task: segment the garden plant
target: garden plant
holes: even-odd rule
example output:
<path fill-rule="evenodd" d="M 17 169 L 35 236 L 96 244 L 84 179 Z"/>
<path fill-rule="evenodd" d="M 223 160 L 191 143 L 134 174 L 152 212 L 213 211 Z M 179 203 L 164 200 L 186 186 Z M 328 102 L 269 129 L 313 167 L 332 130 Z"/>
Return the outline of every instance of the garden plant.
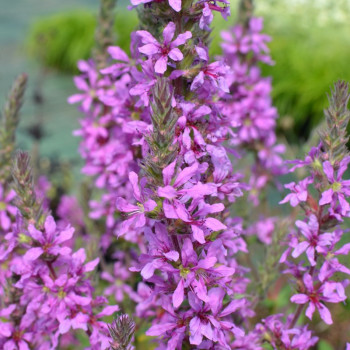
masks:
<path fill-rule="evenodd" d="M 336 81 L 328 94 L 329 103 L 318 139 L 302 159 L 287 160 L 288 147 L 275 136 L 278 114 L 271 97 L 273 81 L 262 74 L 261 66 L 274 64 L 267 48 L 271 38 L 263 32 L 263 19 L 255 16 L 252 0 L 239 0 L 236 25 L 221 33 L 221 55 L 209 56 L 213 16 L 229 21 L 230 9 L 228 0 L 131 0 L 130 10 L 138 12 L 139 26 L 130 37 L 130 55 L 114 44 L 114 10 L 117 0 L 102 0 L 91 59 L 78 61 L 79 75 L 73 78 L 78 92 L 67 99 L 70 104 L 78 104 L 82 116 L 79 129 L 73 134 L 81 139 L 79 151 L 84 163 L 82 170 L 84 181 L 79 194 L 56 192 L 54 200 L 50 195 L 51 181 L 37 173 L 28 153 L 16 149 L 15 135 L 27 80 L 25 73 L 15 81 L 2 113 L 0 141 L 0 348 L 5 350 L 50 349 L 174 350 L 187 349 L 272 349 L 285 350 L 328 349 L 350 349 L 350 310 L 347 297 L 350 271 L 349 252 L 350 181 L 346 175 L 349 162 L 347 127 L 350 119 L 348 83 Z"/>

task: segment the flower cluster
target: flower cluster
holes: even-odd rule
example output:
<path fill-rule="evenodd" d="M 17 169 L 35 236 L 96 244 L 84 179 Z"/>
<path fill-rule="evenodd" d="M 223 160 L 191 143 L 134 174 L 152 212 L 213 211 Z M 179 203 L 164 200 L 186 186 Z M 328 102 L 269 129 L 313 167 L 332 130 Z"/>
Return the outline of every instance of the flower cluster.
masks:
<path fill-rule="evenodd" d="M 259 194 L 268 182 L 275 182 L 275 177 L 286 172 L 281 156 L 285 150 L 285 146 L 281 144 L 276 144 L 276 138 L 275 131 L 277 115 L 277 109 L 271 105 L 271 78 L 262 77 L 258 63 L 273 64 L 267 45 L 271 38 L 265 34 L 261 33 L 263 26 L 262 18 L 251 17 L 247 24 L 238 24 L 229 31 L 222 32 L 222 39 L 223 59 L 231 68 L 226 78 L 229 91 L 223 97 L 222 114 L 228 118 L 232 126 L 236 128 L 236 137 L 229 141 L 238 147 L 241 152 L 250 151 L 254 153 L 255 161 L 251 169 L 249 183 L 251 187 L 250 196 L 256 206 L 259 202 Z"/>
<path fill-rule="evenodd" d="M 99 258 L 86 263 L 86 254 L 83 247 L 74 253 L 65 243 L 73 237 L 74 229 L 69 226 L 62 230 L 58 229 L 54 220 L 51 216 L 47 217 L 44 224 L 44 229 L 39 230 L 29 223 L 27 229 L 19 215 L 11 231 L 5 236 L 0 257 L 1 265 L 7 268 L 1 270 L 1 290 L 4 306 L 1 311 L 2 316 L 0 338 L 1 347 L 15 349 L 28 349 L 32 347 L 42 349 L 57 348 L 61 337 L 71 330 L 82 329 L 89 334 L 92 349 L 108 349 L 110 340 L 106 324 L 100 320 L 103 316 L 110 315 L 119 309 L 118 306 L 108 306 L 106 298 L 100 297 L 94 298 L 92 285 L 88 277 L 89 272 L 93 271 L 99 261 Z M 102 307 L 102 311 L 96 312 L 98 307 Z M 9 281 L 8 285 L 4 284 L 5 280 Z"/>
<path fill-rule="evenodd" d="M 47 214 L 37 201 L 32 180 L 32 173 L 29 167 L 29 159 L 27 154 L 19 152 L 13 170 L 16 186 L 16 216 L 12 218 L 8 232 L 2 231 L 0 246 L 0 284 L 1 306 L 0 347 L 6 349 L 55 349 L 64 344 L 72 337 L 72 331 L 79 329 L 84 330 L 89 336 L 91 349 L 108 349 L 110 340 L 107 324 L 102 321 L 102 317 L 110 315 L 119 310 L 118 306 L 109 305 L 106 298 L 94 295 L 94 289 L 89 275 L 99 263 L 99 257 L 87 263 L 86 253 L 83 247 L 74 252 L 71 249 L 74 230 L 71 226 L 58 227 L 53 217 Z"/>
<path fill-rule="evenodd" d="M 212 11 L 219 11 L 225 18 L 229 6 L 208 1 L 135 1 L 131 4 L 138 7 L 142 30 L 135 31 L 131 36 L 130 55 L 114 45 L 107 49 L 111 59 L 102 66 L 92 61 L 80 61 L 78 66 L 82 74 L 74 80 L 82 93 L 70 97 L 69 103 L 81 103 L 80 109 L 85 115 L 76 134 L 82 137 L 80 152 L 85 161 L 83 172 L 93 178 L 94 186 L 103 192 L 101 197 L 90 201 L 89 217 L 97 223 L 103 221 L 103 236 L 99 242 L 104 257 L 101 278 L 109 283 L 104 293 L 121 303 L 123 310 L 135 306 L 134 317 L 151 323 L 145 334 L 156 337 L 159 349 L 262 349 L 266 340 L 273 348 L 308 349 L 318 341 L 307 326 L 296 326 L 304 304 L 308 304 L 306 314 L 310 319 L 316 308 L 326 323 L 331 323 L 330 312 L 324 303 L 344 301 L 347 281 L 337 281 L 333 277 L 336 272 L 348 273 L 348 269 L 337 258 L 350 252 L 348 245 L 338 246 L 344 232 L 339 226 L 350 211 L 346 198 L 350 190 L 348 180 L 342 179 L 350 159 L 342 147 L 347 138 L 339 130 L 341 123 L 332 121 L 338 127 L 323 137 L 322 147 L 312 150 L 305 161 L 299 161 L 294 168 L 306 165 L 311 167 L 311 174 L 303 180 L 286 186 L 292 191 L 281 203 L 290 202 L 293 207 L 299 205 L 305 210 L 306 218 L 295 222 L 298 230 L 290 232 L 288 247 L 281 260 L 287 264 L 286 272 L 296 276 L 296 291 L 290 302 L 302 305 L 284 320 L 280 314 L 265 317 L 254 327 L 249 324 L 258 303 L 250 278 L 254 273 L 254 263 L 248 268 L 242 264 L 241 255 L 249 253 L 249 236 L 254 235 L 265 245 L 275 245 L 277 217 L 251 215 L 248 223 L 231 215 L 246 189 L 250 189 L 249 198 L 256 207 L 268 183 L 276 184 L 276 177 L 286 172 L 283 160 L 284 146 L 277 144 L 275 132 L 277 113 L 271 102 L 271 81 L 260 74 L 259 63 L 272 64 L 266 44 L 270 39 L 262 33 L 262 20 L 254 17 L 223 34 L 223 56 L 214 62 L 209 58 L 208 49 Z M 242 175 L 234 171 L 232 163 L 239 165 L 238 159 L 249 152 L 253 153 L 254 163 L 249 169 L 249 187 L 241 182 Z M 41 261 L 48 253 L 45 239 L 41 237 L 23 257 Z M 113 347 L 120 347 L 122 317 L 112 328 Z M 60 329 L 80 328 L 75 324 L 61 323 L 62 319 L 57 319 Z M 64 259 L 67 246 L 53 251 Z M 339 113 L 339 105 L 332 107 L 330 114 Z M 294 263 L 304 252 L 307 260 Z M 129 347 L 131 332 L 124 336 Z M 143 280 L 137 280 L 132 277 L 138 272 Z M 312 183 L 319 198 L 311 190 Z M 341 141 L 331 139 L 338 135 Z"/>
<path fill-rule="evenodd" d="M 332 324 L 332 318 L 327 303 L 340 303 L 346 300 L 345 288 L 349 283 L 348 279 L 334 276 L 340 272 L 345 276 L 350 274 L 350 269 L 341 263 L 341 256 L 348 255 L 350 251 L 350 243 L 342 244 L 342 237 L 348 232 L 341 227 L 344 220 L 350 213 L 350 207 L 347 200 L 350 194 L 350 180 L 343 179 L 350 160 L 345 146 L 347 139 L 343 134 L 350 117 L 350 113 L 347 109 L 349 97 L 348 86 L 340 81 L 335 86 L 330 99 L 330 106 L 326 113 L 328 125 L 321 138 L 321 142 L 318 147 L 313 148 L 303 161 L 299 160 L 294 162 L 295 164 L 291 171 L 301 167 L 307 167 L 310 175 L 297 183 L 293 182 L 285 186 L 291 191 L 281 203 L 289 202 L 294 207 L 298 205 L 302 208 L 305 214 L 304 219 L 295 221 L 297 229 L 288 236 L 288 247 L 280 260 L 289 266 L 285 272 L 291 274 L 297 280 L 296 287 L 296 293 L 291 297 L 291 301 L 299 305 L 297 313 L 302 311 L 303 307 L 307 306 L 305 314 L 311 320 L 316 309 L 325 323 Z M 304 258 L 298 263 L 298 257 Z"/>

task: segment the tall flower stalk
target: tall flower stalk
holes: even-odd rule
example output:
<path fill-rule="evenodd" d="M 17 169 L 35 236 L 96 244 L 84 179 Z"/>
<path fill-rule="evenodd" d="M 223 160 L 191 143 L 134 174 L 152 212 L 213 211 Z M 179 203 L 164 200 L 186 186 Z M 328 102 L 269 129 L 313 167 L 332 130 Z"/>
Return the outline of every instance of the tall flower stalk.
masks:
<path fill-rule="evenodd" d="M 292 206 L 300 205 L 304 213 L 304 218 L 295 222 L 297 229 L 290 233 L 288 247 L 281 259 L 288 266 L 286 273 L 291 274 L 295 280 L 295 293 L 291 298 L 292 303 L 298 304 L 294 317 L 290 322 L 291 326 L 295 325 L 304 309 L 307 317 L 311 320 L 316 310 L 326 324 L 333 324 L 331 313 L 328 307 L 329 303 L 340 303 L 346 300 L 345 289 L 349 282 L 346 278 L 335 278 L 336 274 L 340 272 L 345 276 L 350 274 L 350 269 L 339 261 L 340 256 L 350 253 L 350 243 L 342 244 L 342 239 L 346 234 L 343 224 L 344 218 L 348 216 L 350 208 L 347 200 L 350 194 L 350 181 L 344 178 L 350 160 L 346 144 L 348 140 L 346 130 L 350 117 L 350 112 L 347 107 L 350 96 L 348 84 L 339 80 L 335 85 L 329 97 L 329 106 L 325 111 L 327 126 L 321 133 L 321 140 L 319 145 L 313 148 L 304 160 L 298 160 L 294 162 L 295 166 L 291 170 L 302 167 L 306 168 L 308 172 L 308 177 L 297 184 L 293 183 L 286 186 L 292 191 L 281 203 L 290 202 Z M 304 259 L 298 262 L 300 256 Z"/>

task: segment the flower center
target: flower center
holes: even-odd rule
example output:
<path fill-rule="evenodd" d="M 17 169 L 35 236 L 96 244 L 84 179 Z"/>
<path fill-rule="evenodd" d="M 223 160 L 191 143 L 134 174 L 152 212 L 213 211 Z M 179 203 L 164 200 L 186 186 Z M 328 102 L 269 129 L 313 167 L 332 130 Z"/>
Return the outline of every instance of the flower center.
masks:
<path fill-rule="evenodd" d="M 67 293 L 62 290 L 64 289 L 60 289 L 58 292 L 58 297 L 61 299 L 65 298 L 66 294 Z"/>
<path fill-rule="evenodd" d="M 181 265 L 180 268 L 180 276 L 184 278 L 186 278 L 189 273 L 190 273 L 190 269 L 188 268 L 186 268 Z"/>
<path fill-rule="evenodd" d="M 14 341 L 17 342 L 21 340 L 22 339 L 23 331 L 17 330 L 13 333 L 13 337 L 12 335 Z"/>
<path fill-rule="evenodd" d="M 5 210 L 7 206 L 7 204 L 5 202 L 1 201 L 0 202 L 0 210 Z"/>
<path fill-rule="evenodd" d="M 341 188 L 342 187 L 341 183 L 337 182 L 334 182 L 331 187 L 333 188 L 331 189 L 335 192 L 338 192 Z"/>

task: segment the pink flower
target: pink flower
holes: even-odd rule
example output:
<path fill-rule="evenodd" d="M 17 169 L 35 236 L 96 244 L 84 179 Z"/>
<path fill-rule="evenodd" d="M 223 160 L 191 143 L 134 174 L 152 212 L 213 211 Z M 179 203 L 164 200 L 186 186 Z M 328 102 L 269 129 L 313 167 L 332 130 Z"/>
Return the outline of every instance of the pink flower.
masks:
<path fill-rule="evenodd" d="M 303 293 L 293 295 L 290 300 L 297 304 L 304 304 L 309 303 L 305 313 L 307 317 L 311 320 L 316 307 L 319 312 L 321 317 L 325 323 L 329 324 L 333 323 L 330 311 L 321 301 L 336 303 L 346 300 L 345 294 L 339 296 L 339 293 L 335 293 L 334 290 L 338 286 L 335 284 L 326 283 L 318 287 L 314 285 L 313 279 L 309 273 L 305 273 L 303 279 L 305 290 L 305 292 Z"/>
<path fill-rule="evenodd" d="M 15 216 L 17 211 L 17 208 L 10 204 L 13 199 L 15 198 L 16 194 L 13 190 L 9 190 L 8 193 L 4 193 L 4 188 L 3 184 L 0 184 L 0 226 L 1 226 L 3 230 L 7 231 L 10 229 L 11 225 L 11 216 Z"/>
<path fill-rule="evenodd" d="M 176 28 L 174 22 L 169 22 L 167 26 L 164 28 L 163 35 L 163 43 L 159 43 L 149 32 L 142 30 L 136 32 L 141 38 L 144 45 L 139 48 L 140 52 L 148 56 L 156 59 L 155 67 L 155 71 L 160 74 L 164 74 L 167 69 L 168 57 L 175 61 L 181 61 L 183 58 L 183 54 L 177 47 L 186 43 L 186 41 L 192 37 L 192 33 L 188 31 L 182 34 L 179 34 L 177 38 L 172 41 Z"/>
<path fill-rule="evenodd" d="M 305 250 L 309 261 L 312 266 L 316 266 L 315 256 L 315 252 L 319 250 L 320 248 L 331 244 L 333 236 L 329 233 L 320 234 L 319 229 L 319 225 L 317 217 L 315 215 L 311 215 L 308 224 L 300 220 L 296 221 L 296 225 L 300 230 L 301 234 L 307 239 L 299 243 L 294 249 L 292 253 L 292 257 L 296 258 L 302 254 Z"/>
<path fill-rule="evenodd" d="M 128 203 L 125 199 L 119 197 L 116 202 L 116 206 L 118 210 L 125 213 L 129 213 L 130 218 L 124 221 L 118 235 L 124 234 L 130 227 L 135 228 L 140 228 L 145 226 L 146 222 L 146 217 L 145 213 L 151 212 L 157 207 L 157 203 L 151 199 L 146 199 L 147 194 L 145 178 L 141 179 L 139 186 L 138 175 L 134 172 L 129 172 L 129 178 L 130 182 L 133 188 L 133 195 L 137 202 L 137 205 L 133 205 Z"/>
<path fill-rule="evenodd" d="M 307 177 L 299 182 L 297 185 L 294 181 L 290 183 L 285 185 L 285 189 L 286 188 L 292 191 L 288 194 L 283 200 L 279 202 L 279 204 L 283 204 L 289 202 L 292 207 L 296 207 L 300 202 L 305 202 L 307 199 L 308 193 L 307 188 L 309 184 L 313 183 L 313 181 L 311 177 Z"/>
<path fill-rule="evenodd" d="M 350 211 L 350 206 L 345 197 L 350 196 L 350 180 L 342 180 L 342 177 L 347 168 L 350 161 L 350 156 L 346 157 L 340 162 L 338 171 L 336 177 L 335 175 L 333 167 L 329 161 L 323 162 L 323 169 L 326 176 L 330 184 L 330 188 L 322 193 L 322 196 L 319 202 L 319 206 L 320 205 L 332 204 L 331 205 L 334 210 L 338 201 L 341 209 L 341 215 L 344 216 Z"/>
<path fill-rule="evenodd" d="M 61 247 L 61 244 L 71 239 L 74 232 L 74 228 L 68 226 L 65 230 L 57 230 L 56 224 L 52 216 L 48 216 L 45 221 L 44 227 L 46 232 L 42 232 L 36 229 L 34 225 L 29 225 L 28 230 L 29 236 L 35 241 L 34 247 L 30 248 L 25 254 L 23 258 L 28 261 L 32 261 L 38 259 L 41 255 L 45 254 L 46 259 L 48 258 L 52 258 L 58 255 L 66 255 L 70 253 L 71 249 L 65 246 Z"/>

